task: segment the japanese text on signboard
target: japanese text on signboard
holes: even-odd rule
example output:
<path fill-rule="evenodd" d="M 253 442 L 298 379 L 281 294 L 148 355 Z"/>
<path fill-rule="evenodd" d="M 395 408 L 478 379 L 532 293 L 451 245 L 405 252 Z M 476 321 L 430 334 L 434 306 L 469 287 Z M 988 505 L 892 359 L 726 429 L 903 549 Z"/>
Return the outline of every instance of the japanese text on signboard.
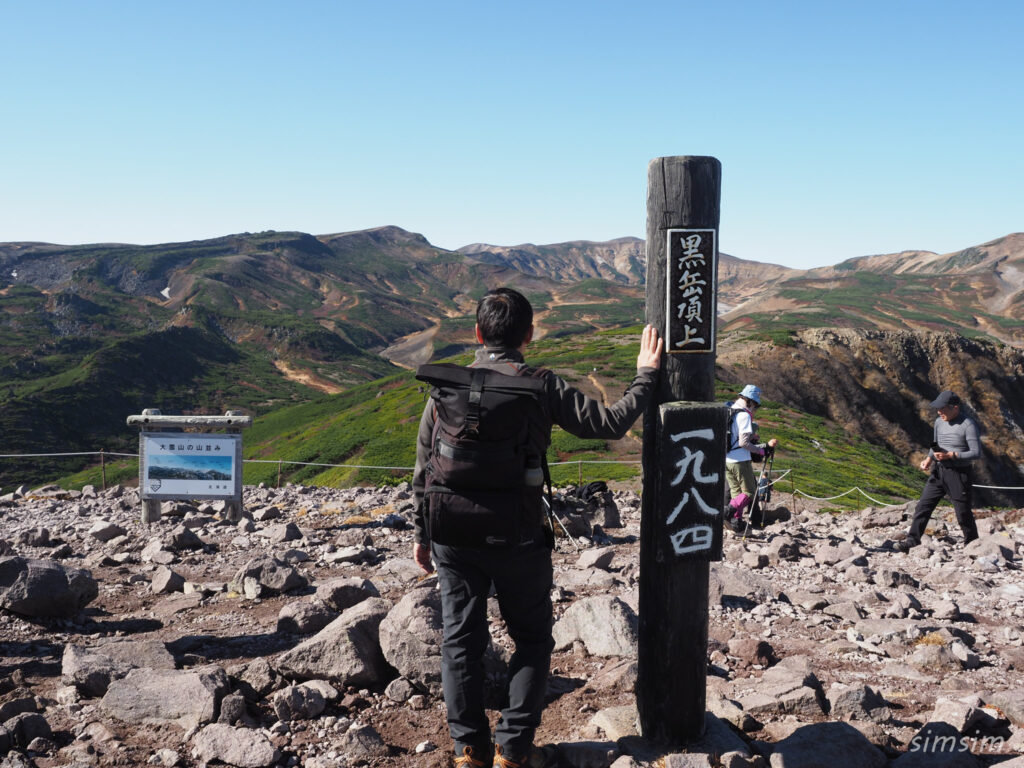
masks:
<path fill-rule="evenodd" d="M 144 497 L 175 497 L 212 498 L 233 497 L 237 495 L 241 481 L 240 435 L 234 434 L 217 435 L 184 433 L 144 433 L 141 437 L 140 446 L 143 459 L 141 480 Z"/>
<path fill-rule="evenodd" d="M 717 258 L 716 231 L 712 229 L 669 229 L 667 233 L 667 271 L 666 351 L 672 353 L 709 352 L 715 349 Z"/>
<path fill-rule="evenodd" d="M 724 492 L 724 418 L 716 407 L 690 408 L 667 405 L 662 407 L 661 444 L 663 465 L 660 497 L 665 516 L 663 548 L 671 557 L 693 559 L 721 559 L 722 533 L 722 508 Z"/>

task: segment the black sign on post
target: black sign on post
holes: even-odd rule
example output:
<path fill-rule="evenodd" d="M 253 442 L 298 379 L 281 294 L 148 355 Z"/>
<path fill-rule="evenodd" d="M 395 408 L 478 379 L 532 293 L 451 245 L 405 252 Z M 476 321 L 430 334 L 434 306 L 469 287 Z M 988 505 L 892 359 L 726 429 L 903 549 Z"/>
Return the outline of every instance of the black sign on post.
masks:
<path fill-rule="evenodd" d="M 663 535 L 658 538 L 656 558 L 661 562 L 684 560 L 722 560 L 722 502 L 725 486 L 721 464 L 722 448 L 727 439 L 726 426 L 721 409 L 692 404 L 673 403 L 660 406 L 658 439 L 662 449 L 659 496 L 661 509 L 665 514 Z"/>
<path fill-rule="evenodd" d="M 667 304 L 666 309 L 665 348 L 668 353 L 710 352 L 715 350 L 717 275 L 717 238 L 715 229 L 667 229 Z"/>

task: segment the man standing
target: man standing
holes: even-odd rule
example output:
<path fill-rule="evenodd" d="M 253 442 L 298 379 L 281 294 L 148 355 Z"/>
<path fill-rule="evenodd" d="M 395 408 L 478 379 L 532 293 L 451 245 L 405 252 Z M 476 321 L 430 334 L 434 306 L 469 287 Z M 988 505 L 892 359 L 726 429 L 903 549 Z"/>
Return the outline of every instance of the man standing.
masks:
<path fill-rule="evenodd" d="M 948 496 L 952 504 L 966 544 L 979 537 L 972 509 L 972 487 L 973 479 L 972 462 L 981 455 L 978 426 L 972 418 L 962 413 L 960 397 L 946 389 L 930 405 L 939 412 L 934 424 L 933 442 L 929 453 L 919 465 L 922 471 L 930 473 L 917 505 L 906 537 L 895 545 L 896 550 L 904 553 L 920 543 L 933 511 L 943 496 Z"/>
<path fill-rule="evenodd" d="M 457 768 L 543 768 L 554 763 L 554 755 L 533 745 L 534 734 L 540 722 L 552 648 L 552 562 L 539 493 L 526 497 L 518 542 L 508 547 L 445 545 L 431 538 L 425 500 L 430 494 L 431 459 L 437 433 L 437 412 L 432 400 L 427 404 L 420 422 L 413 485 L 417 503 L 414 560 L 429 574 L 436 563 L 441 594 L 443 626 L 442 682 Z M 636 376 L 619 401 L 607 407 L 576 390 L 553 373 L 528 368 L 522 355 L 534 332 L 532 306 L 522 294 L 507 287 L 489 291 L 477 305 L 476 336 L 481 346 L 472 365 L 510 374 L 538 376 L 545 382 L 539 403 L 548 420 L 531 442 L 548 449 L 552 422 L 580 438 L 621 438 L 645 408 L 653 391 L 664 343 L 651 325 L 643 329 Z M 509 663 L 506 700 L 492 740 L 484 705 L 483 657 L 490 639 L 486 619 L 487 600 L 492 584 L 515 651 Z M 434 494 L 430 518 L 445 511 L 436 507 L 441 496 Z"/>

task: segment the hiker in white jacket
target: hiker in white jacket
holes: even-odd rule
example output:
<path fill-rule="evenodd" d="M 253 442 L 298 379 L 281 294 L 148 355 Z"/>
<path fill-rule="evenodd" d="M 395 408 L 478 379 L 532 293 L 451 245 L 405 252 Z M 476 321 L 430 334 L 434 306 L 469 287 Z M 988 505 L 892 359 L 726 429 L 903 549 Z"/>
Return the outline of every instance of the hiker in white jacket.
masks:
<path fill-rule="evenodd" d="M 742 515 L 746 507 L 754 498 L 757 482 L 752 464 L 753 454 L 763 459 L 768 452 L 773 451 L 778 442 L 775 438 L 760 444 L 753 417 L 755 411 L 761 406 L 761 392 L 758 386 L 747 384 L 731 406 L 733 410 L 728 450 L 726 457 L 726 474 L 731 500 L 730 505 L 735 515 L 731 517 L 727 515 L 727 522 L 736 530 L 743 530 L 744 526 Z M 740 498 L 745 494 L 746 498 Z"/>

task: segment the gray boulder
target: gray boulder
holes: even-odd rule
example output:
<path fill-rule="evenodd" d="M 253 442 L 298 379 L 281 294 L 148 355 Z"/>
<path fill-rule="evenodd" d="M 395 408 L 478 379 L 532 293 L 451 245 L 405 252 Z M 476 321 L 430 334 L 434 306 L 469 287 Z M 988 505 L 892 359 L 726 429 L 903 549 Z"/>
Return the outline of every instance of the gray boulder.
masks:
<path fill-rule="evenodd" d="M 104 519 L 98 519 L 90 528 L 87 533 L 90 536 L 101 542 L 107 542 L 120 536 L 126 535 L 127 531 L 122 527 Z"/>
<path fill-rule="evenodd" d="M 883 697 L 869 686 L 862 683 L 846 684 L 835 682 L 827 690 L 827 697 L 831 716 L 835 719 L 882 722 L 890 719 L 891 713 Z"/>
<path fill-rule="evenodd" d="M 378 732 L 370 725 L 354 724 L 341 736 L 337 744 L 338 751 L 344 754 L 352 761 L 363 764 L 371 760 L 384 758 L 389 755 L 389 749 Z"/>
<path fill-rule="evenodd" d="M 980 768 L 984 764 L 967 749 L 961 748 L 961 734 L 955 727 L 947 723 L 928 723 L 911 739 L 905 753 L 890 763 L 892 768 Z"/>
<path fill-rule="evenodd" d="M 106 693 L 111 681 L 125 677 L 131 670 L 136 668 L 175 669 L 174 658 L 163 642 L 155 640 L 140 640 L 138 641 L 112 642 L 92 647 L 73 644 L 66 645 L 62 659 L 62 684 L 75 685 L 85 696 L 100 697 Z"/>
<path fill-rule="evenodd" d="M 318 600 L 306 602 L 292 602 L 285 605 L 278 614 L 277 627 L 278 632 L 302 634 L 312 634 L 321 630 L 338 617 L 338 612 Z"/>
<path fill-rule="evenodd" d="M 0 727 L 3 735 L 0 735 L 0 748 L 3 741 L 7 741 L 7 749 L 14 747 L 25 749 L 35 739 L 50 739 L 52 735 L 51 727 L 45 717 L 35 712 L 26 712 L 18 714 L 4 722 Z"/>
<path fill-rule="evenodd" d="M 195 756 L 204 763 L 219 762 L 239 768 L 261 768 L 275 764 L 280 758 L 279 751 L 261 730 L 237 728 L 224 724 L 210 724 L 197 733 L 193 740 Z"/>
<path fill-rule="evenodd" d="M 987 698 L 988 703 L 998 707 L 1015 727 L 1024 729 L 1024 688 L 1019 687 L 994 693 Z"/>
<path fill-rule="evenodd" d="M 184 589 L 185 581 L 184 577 L 169 568 L 165 566 L 160 566 L 154 573 L 150 585 L 151 591 L 156 594 L 169 594 L 175 592 L 182 592 Z"/>
<path fill-rule="evenodd" d="M 571 647 L 577 641 L 581 641 L 592 656 L 608 656 L 635 657 L 637 653 L 638 631 L 638 620 L 634 611 L 621 599 L 612 595 L 602 595 L 583 599 L 573 603 L 561 618 L 554 624 L 553 633 L 556 651 Z"/>
<path fill-rule="evenodd" d="M 828 722 L 799 727 L 791 735 L 775 744 L 769 759 L 771 768 L 881 768 L 887 765 L 887 758 L 879 748 L 870 743 L 866 737 L 848 723 Z"/>
<path fill-rule="evenodd" d="M 123 678 L 111 682 L 101 702 L 101 706 L 108 715 L 127 722 L 165 723 L 172 722 L 187 730 L 216 720 L 221 699 L 229 692 L 229 682 L 225 671 L 216 665 L 189 670 L 133 669 Z"/>
<path fill-rule="evenodd" d="M 228 586 L 230 590 L 251 597 L 282 594 L 306 586 L 308 582 L 294 567 L 274 557 L 266 556 L 252 559 L 238 571 Z"/>
<path fill-rule="evenodd" d="M 441 691 L 440 662 L 441 655 L 442 625 L 440 597 L 438 591 L 428 587 L 411 590 L 392 608 L 380 625 L 380 645 L 385 658 L 398 672 L 409 680 L 435 695 L 439 695 Z"/>
<path fill-rule="evenodd" d="M 166 542 L 166 549 L 176 552 L 201 550 L 204 546 L 204 543 L 196 533 L 186 525 L 182 524 L 175 527 L 171 532 Z"/>
<path fill-rule="evenodd" d="M 777 593 L 768 579 L 743 569 L 716 562 L 711 565 L 709 580 L 709 604 L 714 605 L 721 604 L 725 598 L 737 598 L 750 600 L 756 603 L 763 603 L 768 601 Z"/>
<path fill-rule="evenodd" d="M 305 684 L 289 686 L 274 693 L 272 700 L 272 705 L 277 718 L 282 721 L 315 719 L 326 709 L 326 700 L 317 686 Z"/>
<path fill-rule="evenodd" d="M 341 686 L 368 686 L 387 681 L 393 674 L 382 653 L 378 637 L 379 626 L 391 608 L 391 602 L 382 598 L 370 598 L 349 609 L 318 633 L 280 656 L 276 665 L 279 670 L 291 677 L 305 680 L 317 678 L 324 679 Z"/>
<path fill-rule="evenodd" d="M 98 584 L 88 570 L 69 568 L 48 560 L 29 559 L 14 556 L 0 558 L 0 608 L 32 618 L 52 617 L 63 618 L 73 617 L 98 596 Z"/>
<path fill-rule="evenodd" d="M 376 586 L 369 580 L 358 577 L 342 577 L 328 580 L 318 585 L 316 589 L 316 599 L 338 611 L 342 611 L 370 597 L 379 597 L 380 593 Z"/>

